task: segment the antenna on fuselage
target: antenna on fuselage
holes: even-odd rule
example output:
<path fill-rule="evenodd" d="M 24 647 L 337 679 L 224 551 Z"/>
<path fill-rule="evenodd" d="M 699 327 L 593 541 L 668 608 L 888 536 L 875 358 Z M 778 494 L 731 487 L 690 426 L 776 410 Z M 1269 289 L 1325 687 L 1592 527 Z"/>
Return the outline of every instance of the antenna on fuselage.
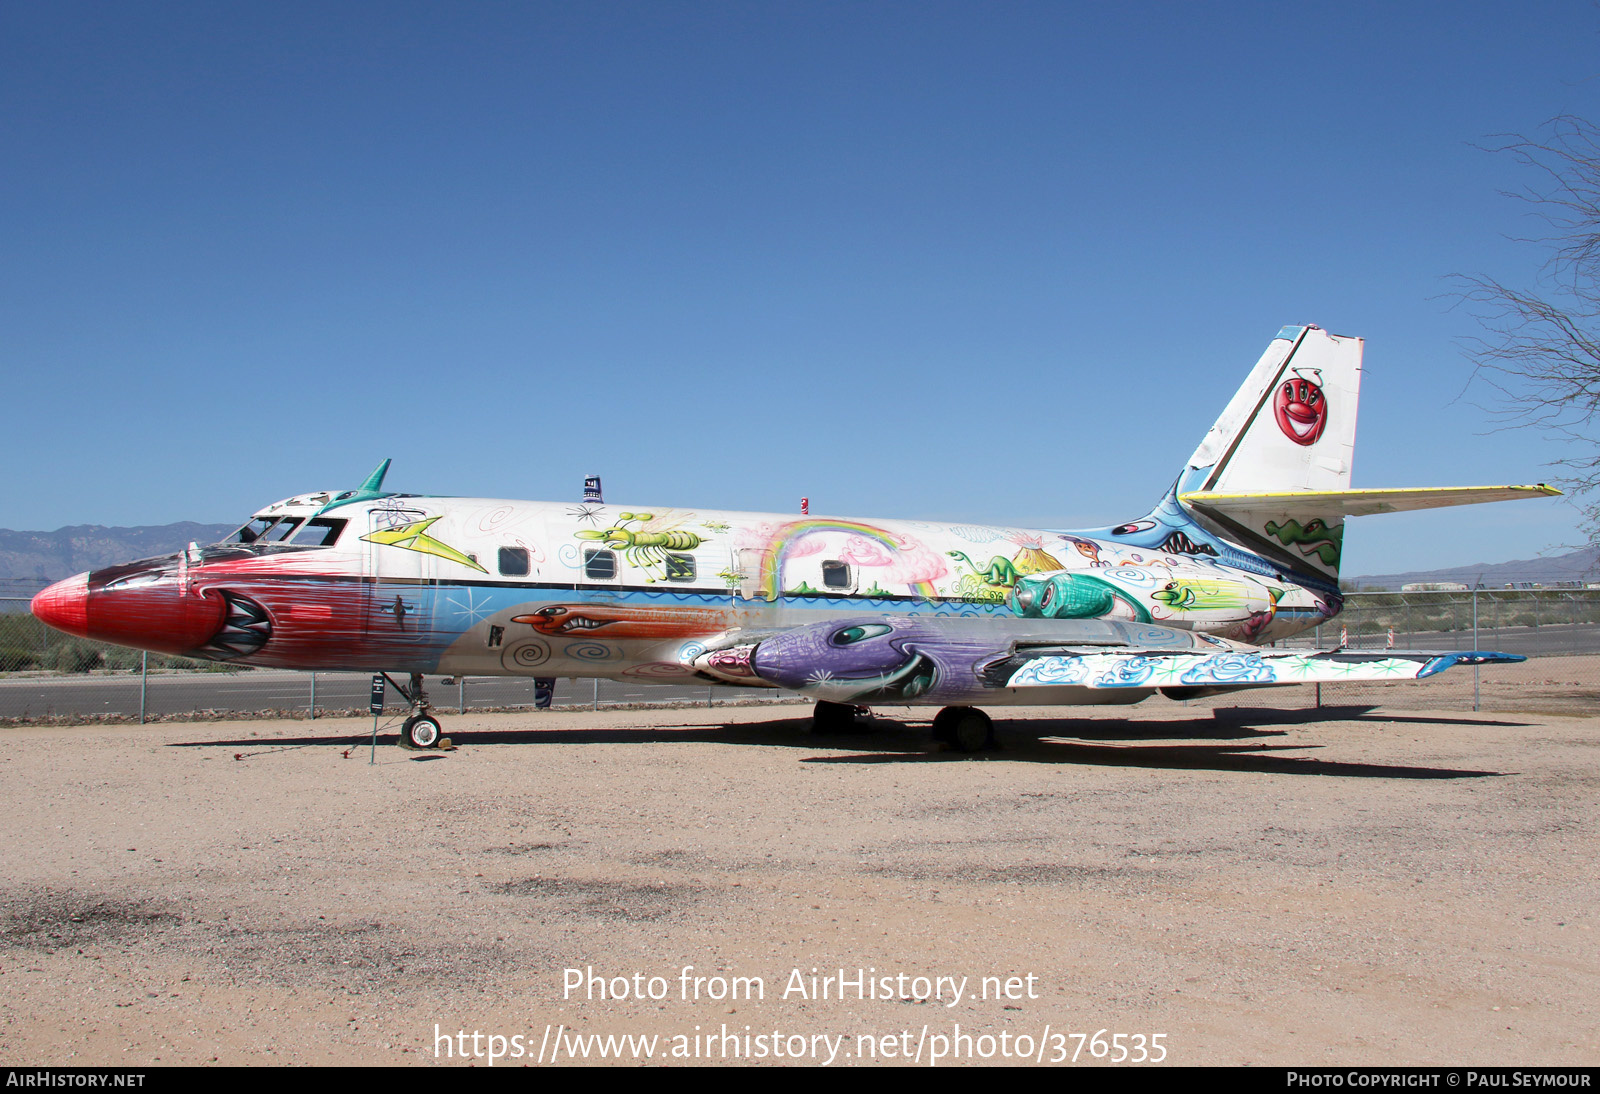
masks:
<path fill-rule="evenodd" d="M 386 457 L 356 490 L 340 493 L 318 510 L 318 515 L 334 508 L 349 504 L 391 496 L 391 493 L 381 491 L 382 484 L 393 459 Z"/>

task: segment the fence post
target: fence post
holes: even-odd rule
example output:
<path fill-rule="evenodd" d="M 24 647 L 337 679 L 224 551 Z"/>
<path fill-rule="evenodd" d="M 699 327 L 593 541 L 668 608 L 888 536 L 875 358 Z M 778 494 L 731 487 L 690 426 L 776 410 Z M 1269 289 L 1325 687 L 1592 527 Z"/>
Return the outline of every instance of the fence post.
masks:
<path fill-rule="evenodd" d="M 593 709 L 598 711 L 599 691 L 599 678 L 592 678 L 593 688 Z"/>
<path fill-rule="evenodd" d="M 465 698 L 464 694 L 465 680 L 465 675 L 458 675 L 458 714 L 464 715 L 465 711 Z"/>
<path fill-rule="evenodd" d="M 315 720 L 316 716 L 316 671 L 310 672 L 309 707 L 308 716 L 310 720 Z"/>
<path fill-rule="evenodd" d="M 1473 591 L 1473 651 L 1480 650 L 1479 637 L 1478 590 L 1475 584 Z M 1473 665 L 1474 682 L 1474 692 L 1473 711 L 1478 712 L 1480 708 L 1480 694 L 1479 690 L 1480 676 L 1480 667 L 1477 663 Z"/>
<path fill-rule="evenodd" d="M 142 725 L 146 723 L 147 703 L 148 651 L 141 651 L 141 679 L 139 724 Z"/>

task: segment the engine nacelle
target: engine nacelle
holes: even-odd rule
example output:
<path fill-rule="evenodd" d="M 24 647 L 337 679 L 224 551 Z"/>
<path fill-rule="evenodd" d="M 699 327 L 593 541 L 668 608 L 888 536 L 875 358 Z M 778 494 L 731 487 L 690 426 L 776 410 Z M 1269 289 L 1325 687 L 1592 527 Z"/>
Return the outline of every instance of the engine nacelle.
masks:
<path fill-rule="evenodd" d="M 1062 570 L 1020 577 L 1006 600 L 1015 615 L 1022 618 L 1055 619 L 1113 619 L 1227 633 L 1241 626 L 1251 635 L 1259 633 L 1271 621 L 1286 590 L 1240 572 L 1198 567 L 1131 566 L 1088 570 Z"/>

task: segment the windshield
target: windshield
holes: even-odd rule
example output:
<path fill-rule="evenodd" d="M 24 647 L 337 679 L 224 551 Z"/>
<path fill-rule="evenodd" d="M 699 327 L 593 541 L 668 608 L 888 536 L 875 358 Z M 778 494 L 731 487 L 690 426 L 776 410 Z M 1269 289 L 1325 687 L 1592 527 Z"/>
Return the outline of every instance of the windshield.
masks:
<path fill-rule="evenodd" d="M 336 518 L 315 518 L 308 521 L 301 517 L 256 516 L 222 542 L 242 544 L 284 544 L 292 542 L 297 546 L 320 547 L 333 546 L 348 521 Z"/>

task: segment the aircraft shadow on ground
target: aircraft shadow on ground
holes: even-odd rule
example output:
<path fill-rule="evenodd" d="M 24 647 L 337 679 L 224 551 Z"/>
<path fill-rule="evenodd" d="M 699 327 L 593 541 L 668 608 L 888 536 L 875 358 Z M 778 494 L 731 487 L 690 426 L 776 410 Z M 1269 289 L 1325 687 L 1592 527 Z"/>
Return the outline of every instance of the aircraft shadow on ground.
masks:
<path fill-rule="evenodd" d="M 447 732 L 457 746 L 707 743 L 760 746 L 825 748 L 850 754 L 803 757 L 801 762 L 856 764 L 959 762 L 980 759 L 1042 764 L 1231 771 L 1279 774 L 1404 779 L 1482 778 L 1510 774 L 1500 771 L 1346 762 L 1282 754 L 1326 747 L 1320 744 L 1265 743 L 1267 739 L 1288 737 L 1285 729 L 1270 728 L 1275 724 L 1291 726 L 1330 721 L 1389 724 L 1519 726 L 1525 723 L 1469 718 L 1373 715 L 1372 708 L 1324 708 L 1320 711 L 1227 709 L 1211 719 L 1190 718 L 1155 721 L 1111 718 L 998 721 L 1000 747 L 971 754 L 939 749 L 930 744 L 926 723 L 873 717 L 852 731 L 821 736 L 812 733 L 810 718 L 751 723 L 694 723 L 676 726 Z M 241 748 L 253 755 L 308 746 L 363 747 L 372 741 L 369 735 L 229 738 L 173 742 L 173 747 Z M 395 752 L 396 734 L 379 732 L 377 743 Z M 409 759 L 442 757 L 442 753 L 398 753 Z"/>

